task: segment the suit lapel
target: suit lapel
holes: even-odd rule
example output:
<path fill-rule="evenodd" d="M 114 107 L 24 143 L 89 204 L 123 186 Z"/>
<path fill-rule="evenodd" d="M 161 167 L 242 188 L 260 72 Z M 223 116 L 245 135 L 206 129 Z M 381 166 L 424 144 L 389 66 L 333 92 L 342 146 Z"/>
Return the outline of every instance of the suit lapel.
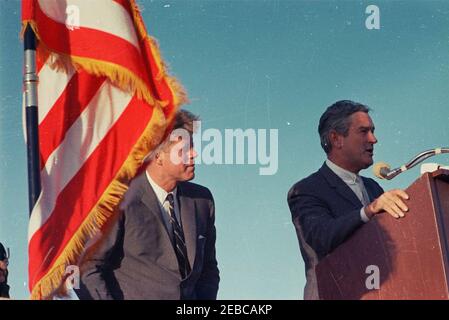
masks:
<path fill-rule="evenodd" d="M 179 183 L 178 188 L 178 201 L 180 208 L 180 212 L 182 224 L 187 250 L 188 258 L 193 271 L 194 260 L 196 253 L 196 240 L 197 236 L 196 225 L 196 209 L 194 199 L 188 197 L 187 193 L 186 195 L 185 185 Z"/>
<path fill-rule="evenodd" d="M 332 188 L 335 188 L 338 193 L 357 207 L 363 206 L 362 204 L 356 195 L 344 181 L 337 175 L 324 163 L 320 170 L 322 174 L 326 179 Z"/>
<path fill-rule="evenodd" d="M 157 197 L 155 193 L 147 179 L 145 173 L 143 176 L 144 179 L 142 180 L 141 187 L 143 191 L 141 199 L 148 209 L 150 213 L 156 216 L 161 228 L 164 228 L 165 232 L 163 232 L 165 241 L 165 245 L 169 245 L 175 255 L 172 244 L 168 231 L 162 217 L 163 212 L 161 211 Z"/>

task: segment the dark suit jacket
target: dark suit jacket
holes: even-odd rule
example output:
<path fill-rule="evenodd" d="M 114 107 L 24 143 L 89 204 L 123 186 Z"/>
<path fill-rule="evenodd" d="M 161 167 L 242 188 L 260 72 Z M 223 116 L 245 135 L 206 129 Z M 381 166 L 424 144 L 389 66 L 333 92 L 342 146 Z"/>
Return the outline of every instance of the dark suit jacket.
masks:
<path fill-rule="evenodd" d="M 215 218 L 213 197 L 208 189 L 199 185 L 187 182 L 179 183 L 177 194 L 182 224 L 185 236 L 188 258 L 193 271 L 182 281 L 175 252 L 161 215 L 165 213 L 161 210 L 156 196 L 144 173 L 133 180 L 120 206 L 122 214 L 110 235 L 99 250 L 83 263 L 81 270 L 82 285 L 77 294 L 82 298 L 105 299 L 216 299 L 218 289 L 219 277 L 215 251 L 216 233 L 214 223 Z"/>
<path fill-rule="evenodd" d="M 8 285 L 7 285 L 5 281 L 4 283 L 0 283 L 0 297 L 3 298 L 9 298 L 9 289 L 10 289 Z"/>
<path fill-rule="evenodd" d="M 315 272 L 314 268 L 319 261 L 347 239 L 353 232 L 363 225 L 361 218 L 360 211 L 363 206 L 355 194 L 346 183 L 333 172 L 327 165 L 323 164 L 319 170 L 308 177 L 295 184 L 288 193 L 288 202 L 299 243 L 302 256 L 305 262 L 307 283 L 304 294 L 304 299 L 317 299 L 318 295 Z M 373 179 L 361 177 L 371 201 L 380 196 L 384 191 Z"/>

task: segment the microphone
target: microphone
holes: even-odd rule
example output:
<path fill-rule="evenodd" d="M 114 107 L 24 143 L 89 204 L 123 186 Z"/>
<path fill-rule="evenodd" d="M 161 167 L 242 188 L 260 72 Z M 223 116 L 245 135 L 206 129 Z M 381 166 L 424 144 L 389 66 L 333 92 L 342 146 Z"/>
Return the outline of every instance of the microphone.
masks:
<path fill-rule="evenodd" d="M 407 170 L 408 169 L 404 169 L 404 166 L 391 170 L 389 165 L 383 162 L 379 162 L 375 164 L 373 168 L 373 172 L 375 176 L 381 179 L 385 179 L 390 180 L 396 176 L 403 171 Z"/>
<path fill-rule="evenodd" d="M 373 172 L 375 176 L 381 179 L 386 179 L 386 177 L 387 177 L 391 167 L 387 163 L 383 162 L 379 162 L 373 165 Z"/>
<path fill-rule="evenodd" d="M 376 163 L 373 167 L 373 172 L 375 176 L 381 179 L 385 179 L 390 180 L 397 176 L 399 174 L 415 166 L 426 159 L 435 155 L 445 153 L 449 153 L 449 148 L 435 148 L 422 152 L 414 157 L 414 158 L 404 165 L 398 168 L 391 170 L 389 165 L 387 163 L 381 162 Z"/>

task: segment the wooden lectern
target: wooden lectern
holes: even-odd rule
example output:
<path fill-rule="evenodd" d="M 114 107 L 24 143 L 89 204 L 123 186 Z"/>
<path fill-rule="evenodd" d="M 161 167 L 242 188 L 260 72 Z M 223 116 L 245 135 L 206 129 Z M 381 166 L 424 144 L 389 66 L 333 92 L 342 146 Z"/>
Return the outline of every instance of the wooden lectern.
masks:
<path fill-rule="evenodd" d="M 439 170 L 431 173 L 425 173 L 406 190 L 410 197 L 407 203 L 409 210 L 405 217 L 398 220 L 387 214 L 381 214 L 376 216 L 353 234 L 350 238 L 322 260 L 316 267 L 319 295 L 320 299 L 449 299 L 449 170 Z M 372 279 L 378 269 L 379 289 L 372 288 L 377 283 Z"/>

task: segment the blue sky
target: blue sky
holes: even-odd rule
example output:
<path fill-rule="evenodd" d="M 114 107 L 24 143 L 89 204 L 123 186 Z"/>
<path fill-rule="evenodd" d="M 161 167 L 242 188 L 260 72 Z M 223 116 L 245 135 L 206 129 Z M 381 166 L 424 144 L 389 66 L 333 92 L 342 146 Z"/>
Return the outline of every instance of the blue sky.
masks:
<path fill-rule="evenodd" d="M 279 129 L 279 169 L 274 176 L 259 176 L 259 165 L 198 165 L 196 182 L 207 186 L 213 192 L 216 203 L 217 252 L 222 279 L 219 294 L 220 299 L 301 299 L 305 280 L 304 268 L 285 196 L 293 183 L 317 170 L 325 159 L 317 133 L 318 119 L 327 106 L 340 99 L 351 99 L 370 105 L 379 143 L 375 146 L 375 161 L 387 161 L 395 167 L 403 164 L 420 151 L 439 146 L 449 146 L 449 1 L 306 1 L 154 1 L 140 0 L 143 16 L 150 34 L 158 39 L 162 53 L 174 73 L 187 89 L 191 102 L 186 108 L 201 116 L 203 129 L 215 128 L 223 132 L 227 128 Z M 16 298 L 27 298 L 27 228 L 28 212 L 26 156 L 21 123 L 22 45 L 18 36 L 20 25 L 20 2 L 15 0 L 0 0 L 0 176 L 0 241 L 11 248 L 10 275 L 11 295 Z M 419 169 L 413 169 L 388 182 L 379 182 L 386 189 L 407 186 L 419 176 Z M 365 8 L 372 3 L 380 8 L 380 30 L 367 30 Z M 449 158 L 443 155 L 427 161 L 449 164 Z M 367 170 L 361 173 L 372 178 L 371 170 Z"/>

